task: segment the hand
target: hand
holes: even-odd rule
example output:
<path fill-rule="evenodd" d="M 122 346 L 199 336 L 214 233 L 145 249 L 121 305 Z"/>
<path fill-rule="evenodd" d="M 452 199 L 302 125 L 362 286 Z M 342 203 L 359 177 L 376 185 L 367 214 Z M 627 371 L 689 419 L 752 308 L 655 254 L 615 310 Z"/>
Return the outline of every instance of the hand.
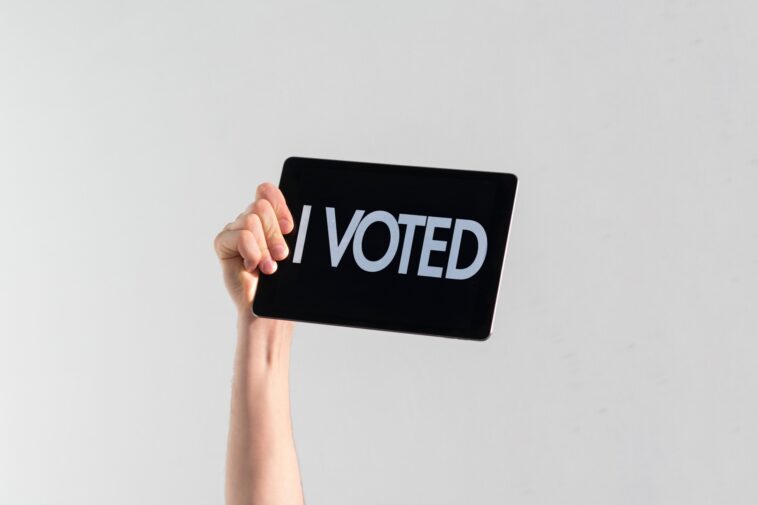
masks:
<path fill-rule="evenodd" d="M 251 304 L 254 298 L 260 273 L 268 275 L 273 274 L 277 268 L 277 262 L 285 259 L 289 253 L 283 234 L 289 234 L 294 229 L 294 221 L 281 191 L 271 183 L 264 183 L 257 187 L 255 201 L 231 223 L 227 224 L 214 240 L 214 247 L 221 262 L 226 286 L 234 302 L 241 314 L 251 314 Z"/>

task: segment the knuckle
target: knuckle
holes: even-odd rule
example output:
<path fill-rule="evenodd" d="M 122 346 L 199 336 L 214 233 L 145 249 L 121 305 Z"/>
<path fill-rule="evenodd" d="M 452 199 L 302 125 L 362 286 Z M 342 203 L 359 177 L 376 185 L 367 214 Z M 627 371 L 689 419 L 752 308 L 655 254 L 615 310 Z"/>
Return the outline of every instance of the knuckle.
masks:
<path fill-rule="evenodd" d="M 213 247 L 217 252 L 220 248 L 221 243 L 223 239 L 224 234 L 227 230 L 223 230 L 217 234 L 216 235 L 213 240 Z"/>
<path fill-rule="evenodd" d="M 271 203 L 264 199 L 258 199 L 253 205 L 253 212 L 259 215 L 265 215 L 271 208 Z"/>
<path fill-rule="evenodd" d="M 271 226 L 266 230 L 266 237 L 268 242 L 273 244 L 284 240 L 278 224 L 274 219 Z"/>
<path fill-rule="evenodd" d="M 244 229 L 239 231 L 239 239 L 240 241 L 249 243 L 249 241 L 253 240 L 254 242 L 254 237 L 253 232 L 247 229 Z"/>
<path fill-rule="evenodd" d="M 264 198 L 273 187 L 272 183 L 266 182 L 262 182 L 264 183 L 259 184 L 256 189 L 256 197 L 259 199 Z"/>
<path fill-rule="evenodd" d="M 245 258 L 252 261 L 258 261 L 260 258 L 260 251 L 254 234 L 249 230 L 240 230 L 239 235 L 239 248 Z"/>
<path fill-rule="evenodd" d="M 249 213 L 244 216 L 243 221 L 243 228 L 247 230 L 254 230 L 260 223 L 260 219 L 257 215 L 253 213 Z"/>

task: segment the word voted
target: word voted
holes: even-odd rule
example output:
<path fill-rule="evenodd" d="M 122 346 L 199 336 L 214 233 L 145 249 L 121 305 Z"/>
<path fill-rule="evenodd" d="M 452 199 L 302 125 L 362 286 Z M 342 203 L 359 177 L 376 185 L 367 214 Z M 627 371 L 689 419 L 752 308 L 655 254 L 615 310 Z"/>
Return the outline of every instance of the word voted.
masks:
<path fill-rule="evenodd" d="M 421 276 L 442 278 L 443 268 L 429 264 L 430 253 L 434 251 L 446 252 L 447 241 L 433 239 L 435 228 L 449 229 L 453 223 L 452 218 L 404 214 L 399 214 L 397 219 L 389 212 L 378 210 L 365 215 L 365 210 L 356 210 L 341 239 L 338 236 L 334 208 L 325 206 L 329 247 L 332 267 L 337 268 L 352 239 L 354 259 L 357 265 L 366 272 L 378 272 L 387 267 L 393 260 L 400 245 L 400 224 L 405 226 L 398 273 L 407 274 L 414 234 L 416 227 L 425 227 L 417 274 Z M 455 219 L 449 255 L 444 277 L 448 279 L 465 280 L 476 274 L 483 264 L 487 249 L 487 236 L 483 227 L 476 221 L 465 219 Z M 363 238 L 368 228 L 374 223 L 382 223 L 388 228 L 390 235 L 389 243 L 386 251 L 382 257 L 376 260 L 367 259 L 363 251 Z M 464 232 L 472 232 L 477 241 L 477 253 L 472 263 L 462 268 L 457 265 L 462 236 Z M 304 205 L 302 212 L 292 263 L 301 263 L 312 205 Z"/>

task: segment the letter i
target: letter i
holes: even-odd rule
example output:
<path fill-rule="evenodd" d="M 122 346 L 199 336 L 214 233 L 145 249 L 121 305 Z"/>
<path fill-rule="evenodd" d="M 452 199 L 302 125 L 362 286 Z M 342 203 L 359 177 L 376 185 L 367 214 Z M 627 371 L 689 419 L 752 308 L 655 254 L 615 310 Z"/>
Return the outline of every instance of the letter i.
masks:
<path fill-rule="evenodd" d="M 294 253 L 293 259 L 293 263 L 301 263 L 302 254 L 305 242 L 311 209 L 311 205 L 304 205 L 302 211 Z"/>

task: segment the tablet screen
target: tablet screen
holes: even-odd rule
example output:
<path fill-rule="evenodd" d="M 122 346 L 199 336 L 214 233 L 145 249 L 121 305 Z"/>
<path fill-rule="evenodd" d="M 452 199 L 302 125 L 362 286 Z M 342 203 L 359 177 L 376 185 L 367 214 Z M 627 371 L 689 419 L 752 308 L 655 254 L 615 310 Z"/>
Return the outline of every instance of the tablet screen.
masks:
<path fill-rule="evenodd" d="M 486 339 L 491 332 L 517 184 L 516 175 L 509 174 L 290 157 L 285 161 L 280 186 L 295 220 L 295 229 L 286 238 L 290 253 L 273 276 L 261 275 L 253 307 L 254 314 L 264 317 L 480 340 Z"/>

